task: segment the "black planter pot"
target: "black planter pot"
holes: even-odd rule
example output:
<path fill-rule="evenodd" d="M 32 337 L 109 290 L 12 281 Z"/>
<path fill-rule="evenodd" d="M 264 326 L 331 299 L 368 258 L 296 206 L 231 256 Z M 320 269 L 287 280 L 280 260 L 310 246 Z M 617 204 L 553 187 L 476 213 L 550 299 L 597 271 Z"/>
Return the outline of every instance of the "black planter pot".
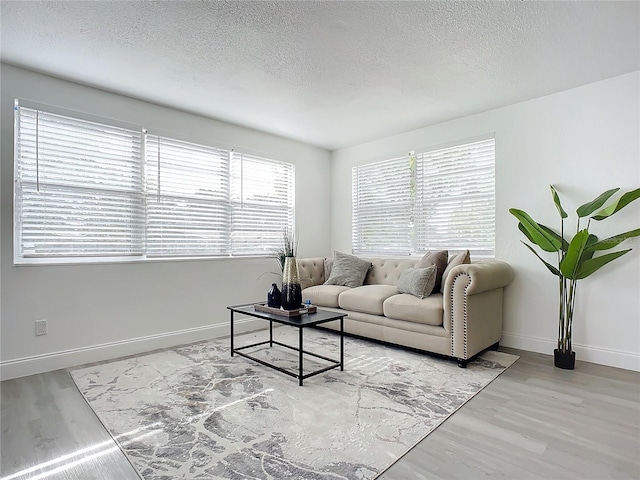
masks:
<path fill-rule="evenodd" d="M 554 365 L 559 368 L 573 370 L 575 367 L 575 351 L 569 351 L 563 352 L 558 349 L 554 349 Z"/>

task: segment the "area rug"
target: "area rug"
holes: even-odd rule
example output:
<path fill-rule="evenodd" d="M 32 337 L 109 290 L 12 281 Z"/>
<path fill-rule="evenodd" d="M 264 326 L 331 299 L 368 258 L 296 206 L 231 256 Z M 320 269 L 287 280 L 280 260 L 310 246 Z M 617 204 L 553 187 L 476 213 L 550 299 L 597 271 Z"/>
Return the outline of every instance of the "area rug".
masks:
<path fill-rule="evenodd" d="M 515 355 L 489 351 L 462 369 L 453 361 L 355 338 L 345 338 L 345 371 L 335 369 L 306 379 L 302 388 L 295 379 L 240 356 L 229 357 L 229 339 L 217 339 L 73 370 L 70 374 L 88 403 L 145 480 L 194 479 L 355 479 L 374 479 L 518 359 Z M 308 329 L 305 333 L 305 350 L 334 358 L 339 358 L 339 336 L 332 332 Z M 294 371 L 297 364 L 297 353 L 281 347 L 268 348 L 263 346 L 246 351 Z M 274 337 L 285 344 L 296 345 L 298 331 L 288 327 L 274 328 Z M 236 346 L 264 340 L 267 334 L 260 332 L 236 337 Z M 305 356 L 305 371 L 317 370 L 324 361 Z"/>

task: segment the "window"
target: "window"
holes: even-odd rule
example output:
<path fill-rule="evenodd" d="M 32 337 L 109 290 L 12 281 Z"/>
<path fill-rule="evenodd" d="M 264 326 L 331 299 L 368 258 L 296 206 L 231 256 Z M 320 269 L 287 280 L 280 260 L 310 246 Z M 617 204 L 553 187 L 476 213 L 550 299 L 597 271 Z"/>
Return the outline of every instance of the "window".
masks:
<path fill-rule="evenodd" d="M 493 256 L 495 251 L 495 142 L 493 138 L 375 163 L 353 167 L 352 242 L 354 254 L 408 254 L 439 250 L 470 250 L 472 254 L 483 256 Z"/>
<path fill-rule="evenodd" d="M 403 157 L 361 166 L 354 167 L 352 175 L 352 205 L 353 211 L 352 222 L 352 238 L 353 252 L 360 254 L 410 254 L 412 250 L 412 199 L 411 195 L 412 179 L 409 157 Z"/>
<path fill-rule="evenodd" d="M 16 106 L 15 219 L 16 240 L 14 249 L 16 260 L 27 258 L 138 256 L 143 254 L 144 213 L 141 154 L 141 132 L 101 124 Z"/>
<path fill-rule="evenodd" d="M 416 241 L 419 251 L 450 250 L 464 250 L 469 249 L 471 253 L 484 256 L 493 256 L 495 252 L 495 139 L 485 140 L 424 153 L 418 157 L 416 172 L 417 180 L 417 237 Z"/>
<path fill-rule="evenodd" d="M 166 256 L 186 256 L 227 255 L 229 251 L 230 206 L 229 201 L 229 151 L 197 145 L 147 134 L 145 147 L 146 159 L 146 239 L 147 255 L 151 257 Z"/>
<path fill-rule="evenodd" d="M 246 154 L 233 152 L 231 156 L 231 250 L 233 255 L 263 255 L 268 254 L 281 243 L 284 229 L 293 225 L 294 213 L 294 172 L 293 165 Z"/>
<path fill-rule="evenodd" d="M 16 100 L 15 115 L 15 189 L 14 220 L 15 228 L 14 263 L 53 263 L 63 261 L 117 261 L 127 257 L 134 259 L 169 257 L 265 255 L 277 248 L 284 228 L 293 228 L 295 170 L 291 164 L 208 146 L 199 145 L 148 133 L 141 128 L 116 126 L 111 120 L 92 121 L 76 118 L 71 114 L 52 113 Z"/>

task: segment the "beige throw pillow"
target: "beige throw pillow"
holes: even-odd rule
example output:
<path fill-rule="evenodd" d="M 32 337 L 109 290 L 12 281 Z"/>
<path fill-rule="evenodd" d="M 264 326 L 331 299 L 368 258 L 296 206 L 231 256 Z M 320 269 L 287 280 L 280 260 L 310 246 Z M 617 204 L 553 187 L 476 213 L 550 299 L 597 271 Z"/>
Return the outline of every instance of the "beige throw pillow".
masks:
<path fill-rule="evenodd" d="M 362 285 L 369 269 L 372 265 L 370 261 L 364 260 L 355 256 L 335 251 L 334 260 L 329 278 L 325 282 L 326 285 L 340 285 L 354 288 Z"/>
<path fill-rule="evenodd" d="M 426 268 L 435 264 L 436 268 L 435 282 L 433 290 L 437 292 L 441 290 L 442 278 L 447 265 L 448 259 L 448 251 L 439 251 L 435 252 L 427 252 L 418 263 L 415 267 L 420 268 Z"/>
<path fill-rule="evenodd" d="M 400 293 L 407 293 L 422 299 L 430 295 L 434 287 L 436 275 L 436 265 L 425 268 L 407 268 L 401 272 L 398 282 L 398 289 Z"/>
<path fill-rule="evenodd" d="M 446 279 L 453 268 L 459 265 L 464 264 L 470 264 L 470 253 L 468 249 L 466 251 L 455 256 L 451 258 L 443 274 L 442 282 L 440 291 L 444 294 L 444 286 Z"/>
<path fill-rule="evenodd" d="M 333 263 L 334 259 L 332 258 L 325 257 L 324 260 L 324 275 L 325 281 L 329 279 L 333 265 Z"/>

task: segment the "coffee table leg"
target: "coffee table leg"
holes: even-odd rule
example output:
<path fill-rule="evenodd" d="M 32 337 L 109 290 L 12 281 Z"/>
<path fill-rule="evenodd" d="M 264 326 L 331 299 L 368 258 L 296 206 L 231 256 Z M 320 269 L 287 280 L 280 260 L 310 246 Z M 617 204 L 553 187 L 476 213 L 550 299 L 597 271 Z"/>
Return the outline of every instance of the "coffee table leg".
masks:
<path fill-rule="evenodd" d="M 299 330 L 299 386 L 303 386 L 303 328 L 298 326 Z"/>
<path fill-rule="evenodd" d="M 234 313 L 231 309 L 230 312 L 230 337 L 231 353 L 231 357 L 235 356 L 234 355 Z"/>
<path fill-rule="evenodd" d="M 273 329 L 272 323 L 273 323 L 271 319 L 269 322 L 270 344 L 270 347 L 273 347 L 273 338 L 272 327 Z"/>
<path fill-rule="evenodd" d="M 340 320 L 340 370 L 343 371 L 344 369 L 344 353 L 343 355 L 344 349 L 344 318 L 343 316 Z"/>

